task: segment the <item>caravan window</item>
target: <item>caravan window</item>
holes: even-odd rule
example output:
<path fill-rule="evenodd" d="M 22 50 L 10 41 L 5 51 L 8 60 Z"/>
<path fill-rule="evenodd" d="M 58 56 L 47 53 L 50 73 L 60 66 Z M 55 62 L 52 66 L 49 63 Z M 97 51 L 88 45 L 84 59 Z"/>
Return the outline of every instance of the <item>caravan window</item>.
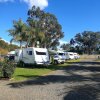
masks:
<path fill-rule="evenodd" d="M 39 55 L 46 55 L 46 52 L 42 52 L 36 51 L 36 54 Z"/>
<path fill-rule="evenodd" d="M 59 53 L 60 56 L 63 56 L 65 54 L 63 53 Z"/>
<path fill-rule="evenodd" d="M 68 54 L 72 56 L 74 54 Z"/>
<path fill-rule="evenodd" d="M 32 51 L 27 51 L 28 55 L 32 55 Z"/>

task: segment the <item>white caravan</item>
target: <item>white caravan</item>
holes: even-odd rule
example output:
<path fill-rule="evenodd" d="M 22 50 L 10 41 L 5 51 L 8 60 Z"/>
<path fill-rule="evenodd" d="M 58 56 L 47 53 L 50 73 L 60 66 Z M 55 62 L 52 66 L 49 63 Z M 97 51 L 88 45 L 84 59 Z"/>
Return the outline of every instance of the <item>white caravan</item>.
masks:
<path fill-rule="evenodd" d="M 75 59 L 79 59 L 80 57 L 78 53 L 74 53 L 74 57 Z"/>
<path fill-rule="evenodd" d="M 46 48 L 41 48 L 27 47 L 29 48 L 17 49 L 15 51 L 15 62 L 20 62 L 21 61 L 25 64 L 49 64 L 49 57 L 48 52 Z"/>
<path fill-rule="evenodd" d="M 74 58 L 74 53 L 72 52 L 65 52 L 65 54 L 66 60 L 70 59 L 74 59 L 75 57 Z"/>

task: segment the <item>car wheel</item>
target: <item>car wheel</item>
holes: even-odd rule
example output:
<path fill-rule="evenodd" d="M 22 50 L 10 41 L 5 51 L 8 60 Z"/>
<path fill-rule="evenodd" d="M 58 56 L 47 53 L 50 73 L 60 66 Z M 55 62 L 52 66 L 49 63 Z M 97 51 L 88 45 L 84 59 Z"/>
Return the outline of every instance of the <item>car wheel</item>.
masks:
<path fill-rule="evenodd" d="M 61 64 L 64 64 L 64 62 L 61 62 Z"/>

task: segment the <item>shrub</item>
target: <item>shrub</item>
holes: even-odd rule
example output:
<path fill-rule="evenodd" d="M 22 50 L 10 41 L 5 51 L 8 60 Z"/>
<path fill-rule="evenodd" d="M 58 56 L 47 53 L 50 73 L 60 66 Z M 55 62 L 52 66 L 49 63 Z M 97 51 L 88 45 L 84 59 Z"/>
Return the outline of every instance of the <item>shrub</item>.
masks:
<path fill-rule="evenodd" d="M 15 68 L 15 63 L 13 62 L 8 60 L 4 60 L 3 64 L 2 65 L 2 74 L 4 78 L 11 78 L 14 72 Z"/>

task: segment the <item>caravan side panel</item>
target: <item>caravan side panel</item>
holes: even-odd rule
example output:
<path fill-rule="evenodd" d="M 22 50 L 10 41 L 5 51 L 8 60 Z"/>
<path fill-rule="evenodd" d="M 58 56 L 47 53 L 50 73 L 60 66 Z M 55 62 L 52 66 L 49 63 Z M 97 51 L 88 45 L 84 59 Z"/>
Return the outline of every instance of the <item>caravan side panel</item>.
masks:
<path fill-rule="evenodd" d="M 15 62 L 19 62 L 22 58 L 22 50 L 20 49 L 16 49 L 15 52 Z"/>
<path fill-rule="evenodd" d="M 34 58 L 34 53 L 33 48 L 25 48 L 23 51 L 23 57 L 22 58 L 24 63 L 29 64 L 34 64 L 35 63 Z"/>

